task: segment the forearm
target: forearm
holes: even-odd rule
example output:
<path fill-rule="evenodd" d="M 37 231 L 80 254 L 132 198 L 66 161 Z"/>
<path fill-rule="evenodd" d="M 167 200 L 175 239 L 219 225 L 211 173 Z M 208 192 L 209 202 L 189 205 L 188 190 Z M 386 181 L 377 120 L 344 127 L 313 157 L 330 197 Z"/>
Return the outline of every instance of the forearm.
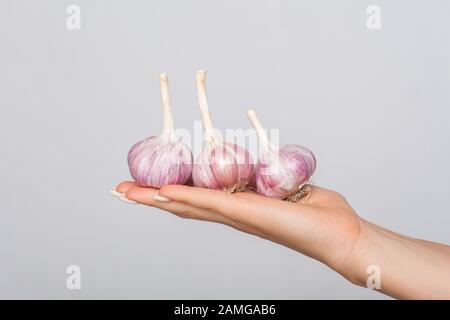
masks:
<path fill-rule="evenodd" d="M 354 248 L 351 270 L 346 276 L 355 283 L 362 286 L 367 286 L 367 280 L 370 275 L 367 271 L 369 266 L 374 266 L 380 271 L 381 287 L 379 291 L 396 298 L 407 299 L 450 299 L 450 246 L 444 245 L 403 236 L 382 228 L 366 221 L 361 220 L 361 236 Z"/>

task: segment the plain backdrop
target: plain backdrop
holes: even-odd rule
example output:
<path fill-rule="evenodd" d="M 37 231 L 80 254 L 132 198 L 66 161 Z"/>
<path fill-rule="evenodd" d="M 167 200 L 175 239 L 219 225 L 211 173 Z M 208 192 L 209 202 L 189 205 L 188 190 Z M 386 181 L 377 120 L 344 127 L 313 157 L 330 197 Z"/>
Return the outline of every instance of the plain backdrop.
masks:
<path fill-rule="evenodd" d="M 244 298 L 253 299 L 346 298 L 385 299 L 381 294 L 353 285 L 320 263 L 284 247 L 219 225 L 181 219 L 151 207 L 126 205 L 107 194 L 118 182 L 130 178 L 125 157 L 132 143 L 160 132 L 162 126 L 158 73 L 167 71 L 171 80 L 176 126 L 192 130 L 194 121 L 199 120 L 194 71 L 207 68 L 210 108 L 217 128 L 250 128 L 244 112 L 253 105 L 268 128 L 280 128 L 281 143 L 298 143 L 310 147 L 319 159 L 315 183 L 341 192 L 363 218 L 403 234 L 450 244 L 450 89 L 450 1 L 416 1 L 327 1 L 271 0 L 183 1 L 67 0 L 61 1 L 1 0 L 0 9 L 0 298 L 177 298 L 188 299 Z M 366 8 L 374 3 L 381 7 L 381 30 L 368 30 Z M 81 30 L 68 30 L 66 8 L 73 3 L 81 8 Z M 67 290 L 67 266 L 78 265 L 81 269 L 81 290 Z"/>

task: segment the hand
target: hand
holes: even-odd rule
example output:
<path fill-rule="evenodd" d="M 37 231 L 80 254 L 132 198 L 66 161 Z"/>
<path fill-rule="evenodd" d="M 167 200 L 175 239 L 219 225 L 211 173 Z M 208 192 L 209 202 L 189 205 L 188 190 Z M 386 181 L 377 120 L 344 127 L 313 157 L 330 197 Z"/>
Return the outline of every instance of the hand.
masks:
<path fill-rule="evenodd" d="M 380 266 L 382 282 L 381 292 L 400 298 L 450 298 L 450 246 L 406 237 L 377 226 L 360 218 L 341 195 L 333 191 L 313 186 L 310 193 L 297 203 L 292 203 L 266 197 L 250 192 L 244 192 L 232 194 L 222 191 L 179 185 L 171 185 L 158 189 L 140 187 L 133 182 L 122 182 L 114 190 L 122 200 L 153 206 L 172 213 L 180 217 L 220 223 L 283 245 L 320 261 L 339 273 L 355 284 L 365 286 L 367 277 L 367 267 L 371 265 Z"/>
<path fill-rule="evenodd" d="M 165 186 L 159 190 L 139 187 L 133 182 L 123 182 L 116 187 L 116 191 L 124 194 L 127 199 L 168 211 L 180 217 L 220 223 L 251 234 L 279 243 L 323 262 L 346 277 L 351 277 L 346 265 L 360 234 L 360 219 L 342 196 L 333 191 L 313 186 L 311 192 L 298 203 L 292 203 L 266 197 L 253 193 L 247 192 L 231 194 L 222 191 L 178 185 Z M 155 200 L 154 195 L 159 200 L 161 196 L 169 200 L 167 202 Z"/>

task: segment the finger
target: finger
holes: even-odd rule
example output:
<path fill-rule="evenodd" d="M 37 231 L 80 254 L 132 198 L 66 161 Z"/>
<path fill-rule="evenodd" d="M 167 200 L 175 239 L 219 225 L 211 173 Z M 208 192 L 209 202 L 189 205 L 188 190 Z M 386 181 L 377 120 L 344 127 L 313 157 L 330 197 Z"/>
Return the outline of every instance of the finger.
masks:
<path fill-rule="evenodd" d="M 251 227 L 266 227 L 271 225 L 276 218 L 277 213 L 285 208 L 289 207 L 290 204 L 279 200 L 265 197 L 256 194 L 248 193 L 241 193 L 231 194 L 223 191 L 177 185 L 172 185 L 161 188 L 159 194 L 164 197 L 210 211 L 217 212 L 230 219 Z"/>
<path fill-rule="evenodd" d="M 172 202 L 173 203 L 166 203 L 154 200 L 152 196 L 158 195 L 158 189 L 140 187 L 133 181 L 124 181 L 115 188 L 116 191 L 122 194 L 126 199 L 165 210 L 175 214 L 180 217 L 209 221 L 231 225 L 235 223 L 216 213 L 212 213 L 202 209 L 197 208 L 184 204 Z"/>
<path fill-rule="evenodd" d="M 126 181 L 119 184 L 119 185 L 109 191 L 110 194 L 122 201 L 126 203 L 133 204 L 138 204 L 137 202 L 130 200 L 126 198 L 125 193 L 128 189 L 134 185 L 137 185 L 133 182 L 131 181 Z"/>
<path fill-rule="evenodd" d="M 134 181 L 123 181 L 115 187 L 114 191 L 116 191 L 120 193 L 125 193 L 132 187 L 138 186 L 137 185 Z"/>
<path fill-rule="evenodd" d="M 163 210 L 168 211 L 180 217 L 224 224 L 233 227 L 242 231 L 249 232 L 249 230 L 229 219 L 217 213 L 206 210 L 201 208 L 197 208 L 191 205 L 175 201 L 163 202 L 155 200 L 153 197 L 159 194 L 159 190 L 151 188 L 144 188 L 136 186 L 132 186 L 125 194 L 126 198 L 143 204 L 159 208 Z"/>
<path fill-rule="evenodd" d="M 296 243 L 305 244 L 305 247 L 310 247 L 317 237 L 316 230 L 320 230 L 320 225 L 324 223 L 321 215 L 317 215 L 317 211 L 316 207 L 299 203 L 292 203 L 251 193 L 242 193 L 230 194 L 223 191 L 175 185 L 163 187 L 160 191 L 160 195 L 178 201 L 211 211 L 217 212 L 235 222 L 248 228 L 251 232 L 260 236 L 293 248 Z M 301 250 L 300 247 L 295 250 Z"/>

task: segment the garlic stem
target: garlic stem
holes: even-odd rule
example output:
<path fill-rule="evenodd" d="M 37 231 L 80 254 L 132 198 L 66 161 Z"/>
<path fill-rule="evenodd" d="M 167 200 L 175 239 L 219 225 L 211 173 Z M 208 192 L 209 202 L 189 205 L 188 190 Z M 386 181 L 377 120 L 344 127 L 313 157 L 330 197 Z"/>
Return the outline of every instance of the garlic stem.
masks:
<path fill-rule="evenodd" d="M 270 150 L 273 150 L 273 146 L 268 139 L 265 129 L 262 126 L 256 114 L 256 113 L 253 109 L 249 109 L 247 113 L 249 119 L 255 129 L 260 140 L 260 146 L 261 146 Z"/>
<path fill-rule="evenodd" d="M 214 129 L 212 123 L 211 116 L 209 111 L 205 85 L 206 71 L 204 70 L 199 70 L 196 74 L 197 87 L 198 93 L 198 97 L 199 105 L 203 120 L 203 124 L 205 129 L 205 140 L 209 142 L 214 141 Z"/>
<path fill-rule="evenodd" d="M 160 73 L 160 88 L 163 107 L 163 115 L 164 119 L 163 130 L 163 134 L 171 134 L 174 130 L 174 124 L 172 111 L 168 79 L 168 76 L 164 73 Z"/>

